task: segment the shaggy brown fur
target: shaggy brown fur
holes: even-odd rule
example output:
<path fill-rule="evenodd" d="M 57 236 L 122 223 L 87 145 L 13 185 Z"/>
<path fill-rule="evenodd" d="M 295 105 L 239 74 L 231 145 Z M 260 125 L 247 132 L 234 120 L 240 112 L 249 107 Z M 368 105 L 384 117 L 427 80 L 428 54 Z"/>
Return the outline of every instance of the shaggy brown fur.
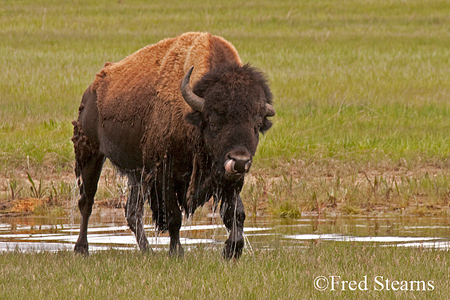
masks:
<path fill-rule="evenodd" d="M 212 35 L 208 33 L 190 32 L 174 38 L 164 39 L 156 44 L 147 46 L 116 63 L 106 63 L 103 69 L 97 74 L 92 86 L 92 91 L 97 94 L 97 105 L 99 113 L 103 120 L 112 119 L 117 122 L 128 122 L 132 125 L 137 122 L 142 122 L 143 128 L 150 128 L 145 132 L 141 145 L 144 155 L 144 162 L 150 162 L 159 163 L 165 154 L 168 144 L 192 144 L 190 137 L 199 135 L 192 126 L 187 126 L 192 130 L 186 133 L 185 115 L 192 110 L 183 99 L 180 90 L 180 82 L 190 67 L 194 66 L 190 84 L 192 88 L 198 80 L 211 69 L 233 61 L 242 66 L 242 63 L 234 46 L 221 37 Z M 155 104 L 155 100 L 147 101 L 156 97 L 160 103 Z M 165 116 L 163 121 L 159 116 Z M 148 166 L 147 171 L 154 166 Z M 152 157 L 147 156 L 152 152 Z M 154 128 L 160 128 L 156 132 Z M 167 119 L 168 115 L 172 119 Z M 168 140 L 169 136 L 173 140 Z M 158 145 L 162 146 L 158 150 Z"/>
<path fill-rule="evenodd" d="M 206 33 L 189 32 L 174 38 L 169 38 L 161 41 L 156 44 L 145 47 L 116 63 L 106 63 L 103 69 L 98 73 L 92 86 L 92 92 L 97 93 L 99 112 L 104 119 L 114 118 L 119 121 L 124 121 L 132 118 L 139 119 L 140 115 L 135 115 L 136 112 L 142 112 L 142 103 L 147 95 L 157 93 L 159 99 L 169 102 L 176 102 L 183 112 L 190 111 L 189 107 L 182 98 L 180 90 L 180 82 L 190 67 L 195 66 L 191 79 L 191 87 L 206 73 L 212 68 L 234 61 L 238 64 L 242 64 L 238 54 L 234 47 L 223 38 Z M 172 103 L 169 110 L 173 109 Z"/>
<path fill-rule="evenodd" d="M 87 228 L 104 159 L 109 159 L 118 170 L 128 177 L 130 191 L 125 211 L 128 223 L 136 238 L 141 250 L 146 251 L 149 247 L 142 222 L 144 201 L 149 200 L 156 226 L 161 231 L 170 231 L 170 253 L 182 253 L 179 235 L 183 210 L 187 216 L 213 196 L 216 203 L 221 202 L 221 215 L 227 228 L 230 232 L 223 254 L 227 259 L 241 256 L 243 244 L 243 225 L 245 218 L 244 208 L 239 194 L 256 151 L 260 133 L 267 131 L 272 124 L 267 118 L 276 114 L 271 104 L 272 95 L 263 74 L 256 69 L 242 63 L 234 47 L 223 38 L 206 33 L 196 33 L 190 32 L 146 47 L 116 63 L 106 63 L 82 98 L 78 120 L 74 122 L 74 134 L 72 139 L 75 149 L 77 178 L 81 175 L 79 208 L 82 215 L 79 237 L 75 246 L 75 252 L 88 253 Z M 228 162 L 234 165 L 228 171 L 224 167 Z"/>

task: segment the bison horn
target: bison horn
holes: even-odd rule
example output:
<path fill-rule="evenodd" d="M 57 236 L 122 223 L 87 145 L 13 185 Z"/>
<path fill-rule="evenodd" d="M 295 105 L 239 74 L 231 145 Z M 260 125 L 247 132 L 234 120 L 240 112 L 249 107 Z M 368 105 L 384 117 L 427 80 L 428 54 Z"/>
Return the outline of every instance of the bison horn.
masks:
<path fill-rule="evenodd" d="M 271 104 L 266 103 L 266 117 L 270 117 L 275 116 L 276 112 L 274 108 Z"/>
<path fill-rule="evenodd" d="M 194 94 L 189 85 L 191 75 L 194 67 L 192 66 L 186 74 L 181 84 L 181 92 L 184 99 L 189 106 L 193 109 L 200 112 L 203 112 L 204 106 L 204 99 Z"/>

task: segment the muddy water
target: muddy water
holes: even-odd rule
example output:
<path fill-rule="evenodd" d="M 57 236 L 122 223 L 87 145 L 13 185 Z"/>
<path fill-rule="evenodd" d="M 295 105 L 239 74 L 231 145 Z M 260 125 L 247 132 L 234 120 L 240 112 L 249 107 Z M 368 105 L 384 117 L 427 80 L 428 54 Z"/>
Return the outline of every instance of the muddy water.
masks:
<path fill-rule="evenodd" d="M 246 250 L 270 248 L 280 244 L 293 245 L 301 247 L 316 241 L 326 242 L 331 241 L 365 243 L 406 247 L 417 247 L 434 248 L 446 250 L 450 250 L 450 218 L 442 217 L 405 218 L 379 217 L 352 217 L 320 218 L 316 216 L 304 216 L 295 220 L 289 219 L 247 218 L 245 225 Z M 73 217 L 60 219 L 40 217 L 0 218 L 0 251 L 47 251 L 72 250 L 76 241 L 79 230 L 79 220 Z M 96 251 L 110 249 L 130 250 L 137 249 L 135 238 L 127 226 L 122 211 L 104 211 L 92 216 L 88 233 L 88 239 L 91 251 Z M 182 245 L 188 250 L 199 245 L 210 247 L 222 247 L 227 234 L 218 214 L 203 214 L 185 222 L 180 232 Z M 149 242 L 154 250 L 168 250 L 169 238 L 167 234 L 157 234 L 150 220 L 146 220 L 146 229 Z"/>

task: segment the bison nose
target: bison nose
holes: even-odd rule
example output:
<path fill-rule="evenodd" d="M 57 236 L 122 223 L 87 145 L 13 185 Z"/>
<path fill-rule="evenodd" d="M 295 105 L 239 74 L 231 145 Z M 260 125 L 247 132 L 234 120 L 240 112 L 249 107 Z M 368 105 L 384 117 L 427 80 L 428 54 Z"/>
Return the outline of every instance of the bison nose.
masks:
<path fill-rule="evenodd" d="M 250 155 L 244 155 L 228 154 L 228 159 L 225 163 L 225 168 L 226 172 L 230 174 L 241 173 L 246 173 L 249 171 L 252 161 L 252 159 Z"/>

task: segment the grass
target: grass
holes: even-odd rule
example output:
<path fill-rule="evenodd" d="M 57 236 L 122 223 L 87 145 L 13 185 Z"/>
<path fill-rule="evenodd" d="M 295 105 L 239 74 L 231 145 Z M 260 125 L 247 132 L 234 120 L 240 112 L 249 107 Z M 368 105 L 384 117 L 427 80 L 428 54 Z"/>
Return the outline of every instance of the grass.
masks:
<path fill-rule="evenodd" d="M 81 297 L 89 299 L 109 298 L 114 299 L 129 299 L 138 296 L 147 299 L 278 299 L 329 299 L 335 297 L 349 299 L 373 299 L 377 298 L 410 299 L 416 297 L 423 299 L 446 299 L 450 296 L 448 266 L 450 256 L 448 252 L 418 249 L 409 249 L 353 243 L 328 243 L 308 244 L 303 248 L 288 248 L 276 245 L 273 250 L 257 251 L 252 255 L 246 254 L 237 262 L 225 262 L 220 259 L 220 253 L 214 250 L 200 249 L 187 252 L 184 259 L 169 259 L 166 252 L 153 255 L 145 255 L 132 251 L 108 251 L 95 253 L 86 259 L 70 252 L 44 253 L 31 253 L 9 252 L 0 254 L 1 271 L 0 284 L 1 297 L 7 299 L 25 299 L 34 298 L 57 299 L 77 299 Z M 351 291 L 347 286 L 345 291 L 341 286 L 335 290 L 317 291 L 314 287 L 314 279 L 318 276 L 341 276 L 341 281 L 362 281 L 367 277 L 367 291 Z M 423 281 L 434 286 L 432 290 L 418 290 L 416 285 L 413 291 L 387 290 L 386 281 Z M 377 275 L 383 286 L 374 281 Z"/>
<path fill-rule="evenodd" d="M 260 215 L 269 214 L 280 217 L 300 217 L 301 212 L 313 212 L 324 216 L 337 213 L 346 214 L 362 214 L 375 215 L 379 214 L 402 215 L 408 214 L 417 215 L 432 215 L 448 216 L 450 211 L 448 210 L 450 198 L 450 179 L 448 173 L 439 168 L 416 169 L 410 170 L 406 168 L 392 169 L 386 167 L 380 170 L 367 171 L 363 169 L 356 172 L 349 166 L 331 166 L 314 166 L 310 172 L 307 167 L 301 174 L 294 175 L 290 174 L 269 178 L 258 173 L 253 177 L 248 179 L 242 193 L 247 213 L 251 215 Z"/>
<path fill-rule="evenodd" d="M 186 31 L 208 31 L 223 36 L 234 44 L 245 62 L 249 62 L 265 71 L 270 80 L 277 112 L 273 128 L 262 138 L 252 170 L 255 177 L 264 177 L 269 209 L 276 214 L 298 215 L 301 210 L 318 209 L 331 198 L 351 210 L 364 211 L 374 203 L 378 203 L 382 193 L 389 194 L 385 202 L 396 201 L 395 206 L 401 206 L 418 198 L 446 207 L 450 145 L 448 135 L 450 80 L 448 73 L 450 58 L 448 27 L 450 3 L 440 0 L 386 1 L 263 1 L 242 3 L 234 0 L 226 3 L 185 1 L 95 1 L 24 1 L 0 1 L 0 62 L 3 67 L 0 77 L 0 195 L 3 200 L 12 198 L 11 182 L 15 181 L 21 197 L 27 196 L 29 186 L 24 175 L 30 173 L 37 183 L 41 179 L 50 186 L 73 185 L 73 177 L 66 180 L 66 173 L 73 169 L 72 122 L 76 117 L 82 93 L 106 61 L 117 61 L 144 46 Z M 380 187 L 371 193 L 356 178 L 368 173 L 367 186 L 373 185 L 374 176 L 381 176 Z M 107 187 L 99 192 L 100 198 L 112 197 L 116 192 Z M 292 182 L 285 185 L 272 183 L 283 176 Z M 247 197 L 248 206 L 259 205 L 255 197 Z M 428 180 L 422 176 L 430 168 L 435 171 Z M 68 199 L 71 194 L 59 193 L 60 198 Z M 342 181 L 342 186 L 336 187 L 337 180 Z"/>

